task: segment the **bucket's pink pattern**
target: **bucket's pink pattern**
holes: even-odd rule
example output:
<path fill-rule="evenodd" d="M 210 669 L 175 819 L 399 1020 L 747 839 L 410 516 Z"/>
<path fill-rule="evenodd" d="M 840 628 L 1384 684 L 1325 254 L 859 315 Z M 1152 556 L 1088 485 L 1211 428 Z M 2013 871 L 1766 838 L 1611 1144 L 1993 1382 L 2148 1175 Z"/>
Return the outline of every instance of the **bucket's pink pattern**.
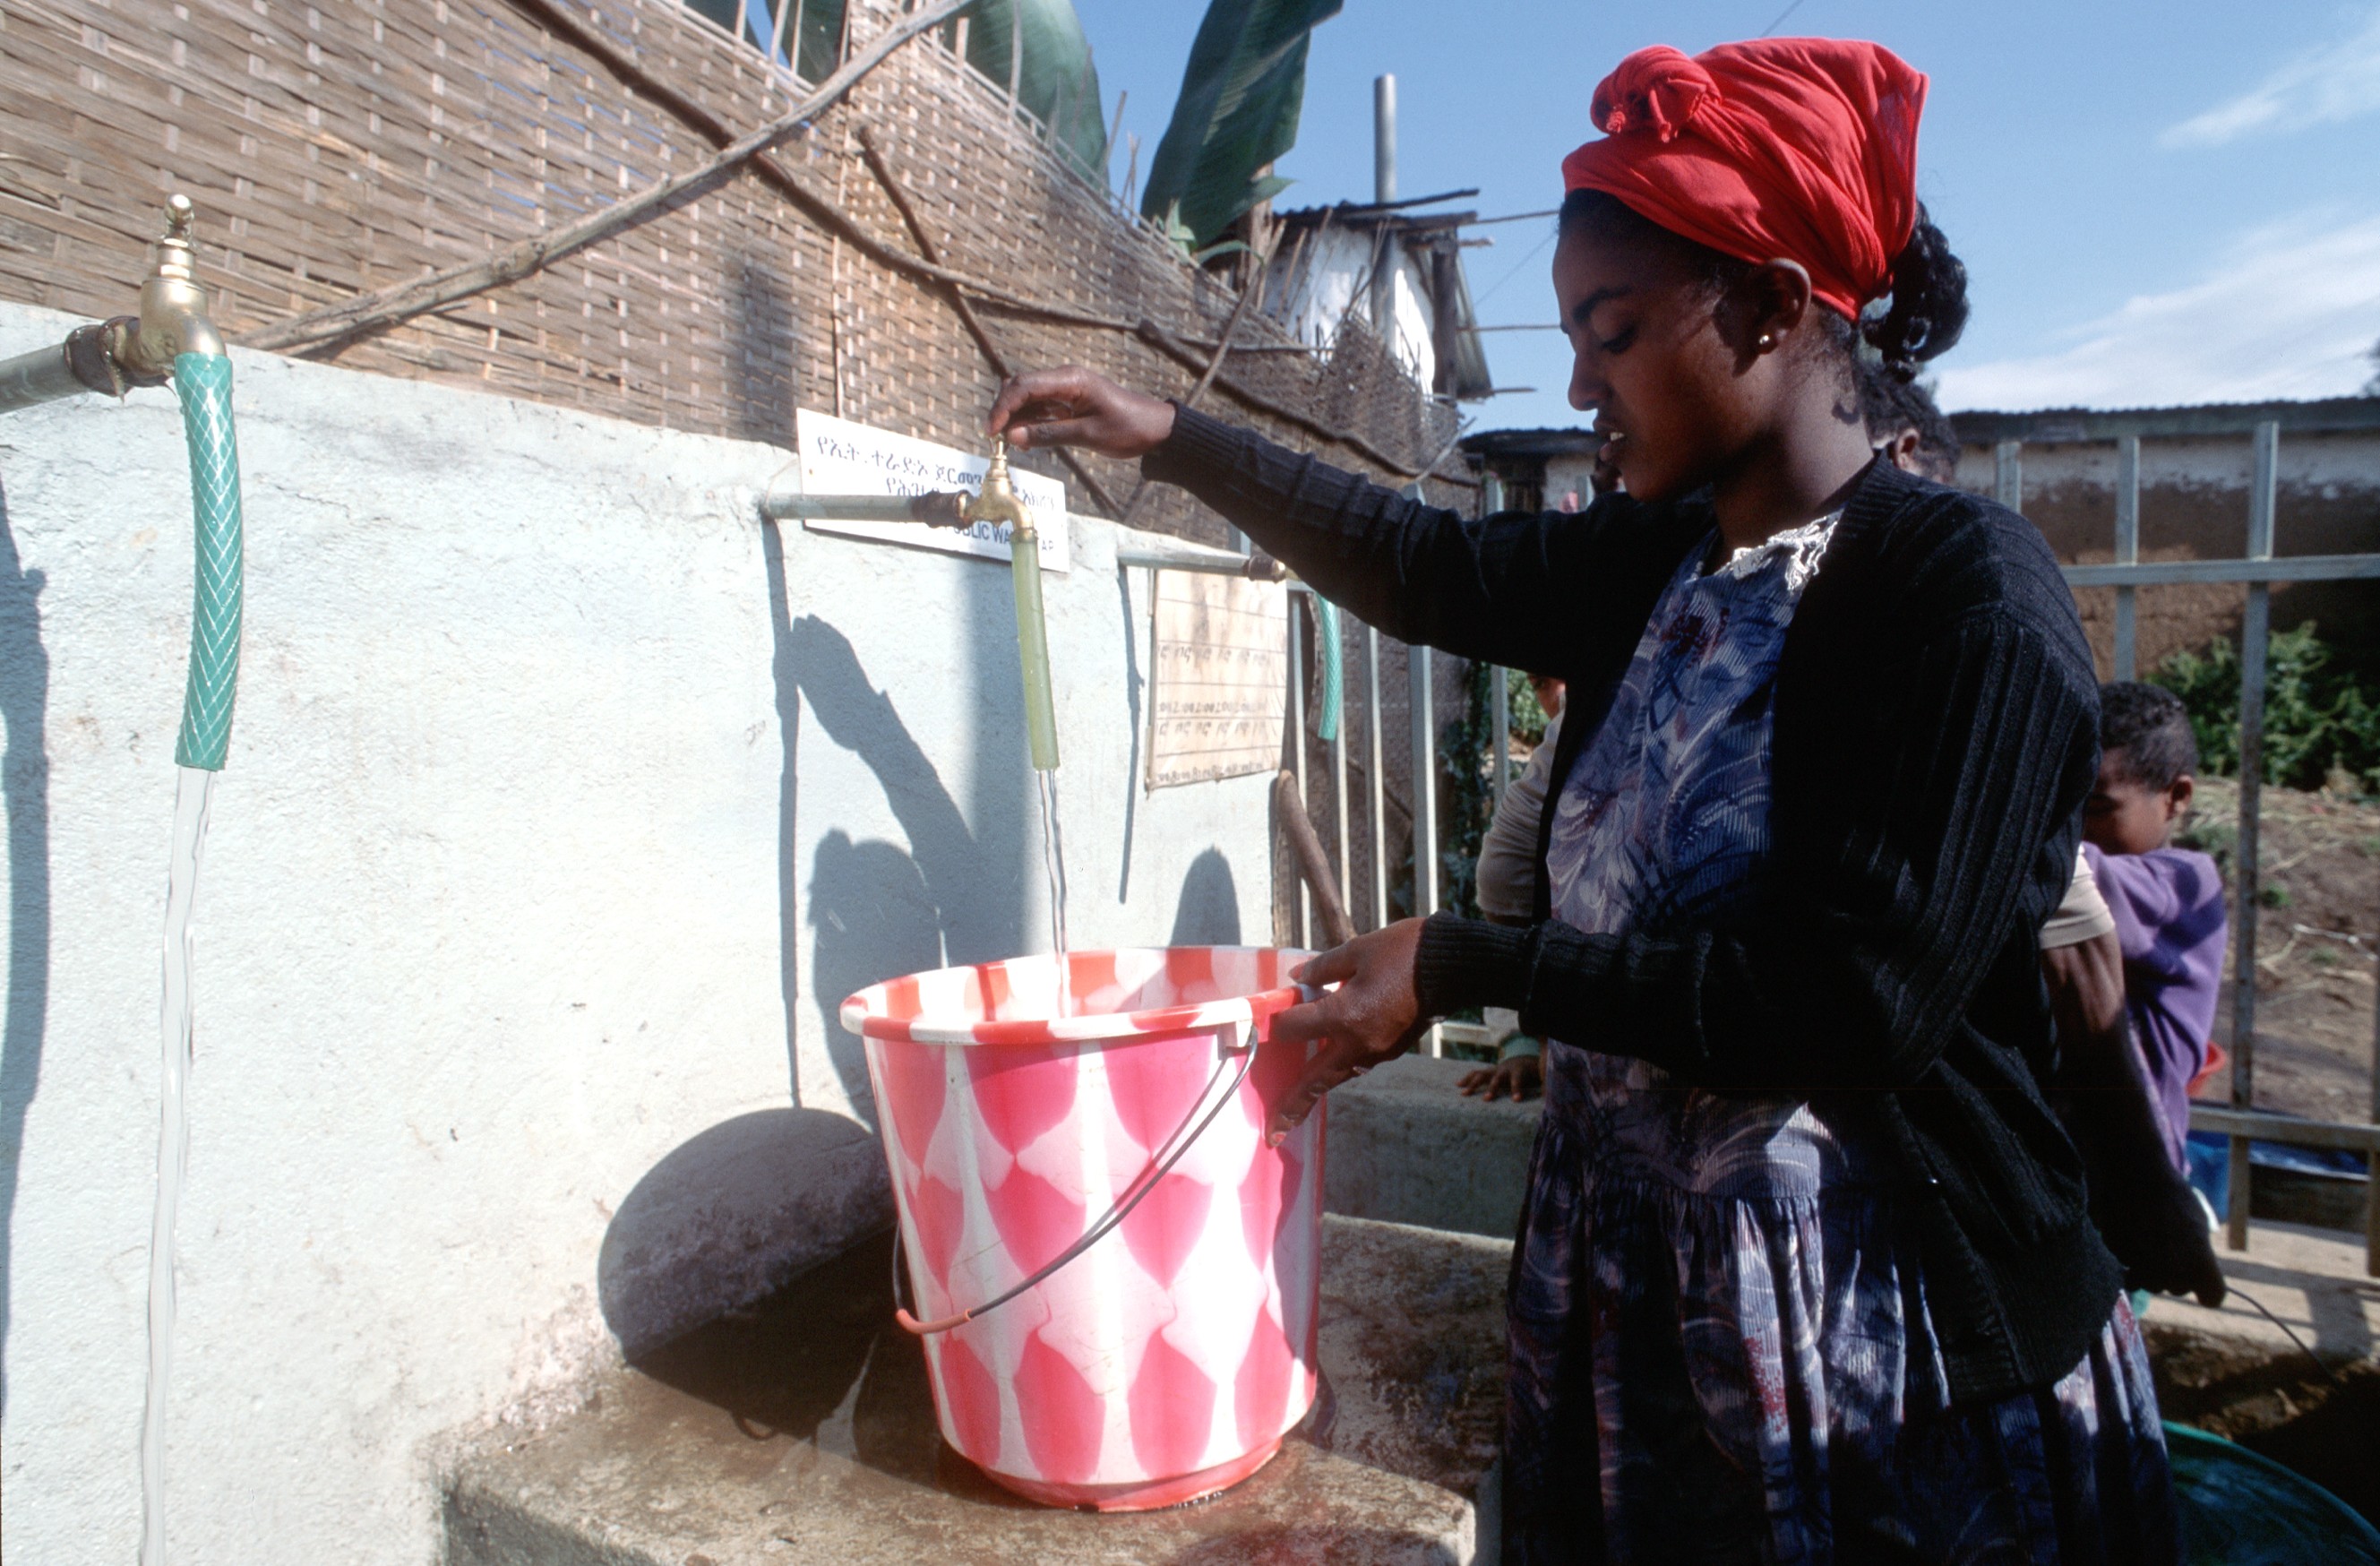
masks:
<path fill-rule="evenodd" d="M 929 1174 L 918 1177 L 907 1192 L 905 1205 L 917 1236 L 917 1253 L 925 1259 L 938 1282 L 947 1289 L 951 1266 L 963 1233 L 965 1218 L 964 1199 L 960 1192 Z"/>
<path fill-rule="evenodd" d="M 945 1413 L 945 1424 L 962 1433 L 953 1443 L 962 1450 L 992 1453 L 995 1463 L 1002 1447 L 1002 1404 L 998 1384 L 964 1341 L 945 1334 L 929 1353 L 929 1362 L 939 1365 L 935 1383 L 938 1408 Z"/>
<path fill-rule="evenodd" d="M 1135 1453 L 1142 1467 L 1156 1475 L 1187 1474 L 1199 1469 L 1210 1440 L 1218 1394 L 1217 1382 L 1202 1371 L 1195 1360 L 1172 1346 L 1161 1330 L 1149 1338 L 1130 1392 L 1130 1425 Z"/>
<path fill-rule="evenodd" d="M 1263 1043 L 1239 1096 L 1112 1236 L 1009 1305 L 928 1341 L 941 1426 L 952 1446 L 999 1480 L 1059 1504 L 1151 1505 L 1186 1498 L 1185 1477 L 1246 1471 L 1304 1415 L 1314 1395 L 1322 1113 L 1275 1150 L 1261 1145 L 1265 1114 L 1303 1072 L 1308 1048 Z M 917 975 L 861 991 L 844 1005 L 844 1024 L 865 1038 L 921 1318 L 943 1317 L 987 1302 L 1065 1249 L 1136 1183 L 1157 1150 L 1238 1066 L 1219 1046 L 1264 1036 L 1273 1014 L 1297 999 L 1285 976 L 1306 954 L 1257 949 L 1180 948 L 1072 953 L 1068 976 L 1075 1007 L 1057 1019 L 1055 965 L 1047 956 Z"/>
<path fill-rule="evenodd" d="M 1079 1485 L 1093 1482 L 1099 1474 L 1106 1422 L 1101 1398 L 1082 1373 L 1037 1331 L 1026 1337 L 1014 1378 L 1026 1444 L 1040 1477 L 1062 1484 Z"/>

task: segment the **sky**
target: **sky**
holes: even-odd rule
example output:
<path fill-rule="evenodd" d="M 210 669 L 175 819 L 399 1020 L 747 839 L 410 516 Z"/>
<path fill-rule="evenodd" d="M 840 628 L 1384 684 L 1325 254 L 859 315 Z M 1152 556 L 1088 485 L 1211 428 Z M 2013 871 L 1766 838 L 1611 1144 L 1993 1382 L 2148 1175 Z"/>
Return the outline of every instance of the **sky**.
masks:
<path fill-rule="evenodd" d="M 1297 182 L 1278 200 L 1286 207 L 1370 198 L 1372 79 L 1384 71 L 1399 77 L 1401 195 L 1479 187 L 1459 205 L 1494 217 L 1557 205 L 1561 156 L 1593 134 L 1586 107 L 1596 83 L 1630 50 L 1667 42 L 1690 52 L 1764 32 L 1875 38 L 1931 77 L 1920 143 L 1919 194 L 1970 269 L 1973 317 L 1962 342 L 1931 367 L 1946 408 L 2119 407 L 2352 395 L 2379 370 L 2366 356 L 2380 337 L 2380 1 L 2261 0 L 2253 6 L 2191 0 L 1946 5 L 1933 0 L 1676 0 L 1659 6 L 1557 0 L 1349 0 L 1314 36 L 1300 140 L 1277 171 Z M 1140 137 L 1143 172 L 1168 121 L 1204 0 L 1076 0 L 1112 117 L 1119 91 L 1128 93 L 1122 129 Z M 1464 252 L 1483 324 L 1551 322 L 1549 219 L 1480 228 L 1494 246 Z M 1569 426 L 1567 347 L 1556 332 L 1500 332 L 1486 339 L 1499 384 L 1538 388 L 1473 407 L 1480 429 Z M 1121 187 L 1128 158 L 1120 138 L 1111 174 Z"/>

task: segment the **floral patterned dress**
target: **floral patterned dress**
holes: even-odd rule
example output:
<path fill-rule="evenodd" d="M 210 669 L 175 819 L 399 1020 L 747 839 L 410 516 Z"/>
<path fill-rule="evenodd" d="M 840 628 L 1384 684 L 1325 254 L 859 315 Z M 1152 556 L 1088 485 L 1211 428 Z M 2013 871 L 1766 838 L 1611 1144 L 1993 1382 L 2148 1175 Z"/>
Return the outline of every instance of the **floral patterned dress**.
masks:
<path fill-rule="evenodd" d="M 1635 1059 L 1551 1039 L 1546 1050 L 1547 1096 L 1510 1291 L 1512 1356 L 1504 1490 L 1507 1559 L 1529 1564 L 1591 1561 L 2168 1563 L 2176 1558 L 2170 1484 L 2145 1354 L 2130 1308 L 2120 1300 L 2090 1354 L 2056 1386 L 1987 1405 L 1952 1406 L 1913 1246 L 1897 1219 L 1891 1170 L 1848 1127 L 1830 1127 L 1797 1099 L 1714 1095 Z M 1838 520 L 1830 516 L 1703 570 L 1711 539 L 1683 562 L 1656 609 L 1612 704 L 1556 801 L 1548 865 L 1555 916 L 1589 933 L 1682 933 L 1708 924 L 1745 894 L 1769 846 L 1770 696 L 1786 631 Z"/>

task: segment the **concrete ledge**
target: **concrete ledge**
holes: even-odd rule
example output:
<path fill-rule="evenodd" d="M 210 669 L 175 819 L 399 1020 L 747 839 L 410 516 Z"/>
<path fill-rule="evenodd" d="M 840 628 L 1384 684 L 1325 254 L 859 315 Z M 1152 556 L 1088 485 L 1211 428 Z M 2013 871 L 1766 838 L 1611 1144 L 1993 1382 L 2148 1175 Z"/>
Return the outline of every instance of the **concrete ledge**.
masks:
<path fill-rule="evenodd" d="M 1327 1210 L 1343 1215 L 1510 1240 L 1515 1231 L 1542 1101 L 1488 1103 L 1462 1096 L 1457 1084 L 1477 1063 L 1415 1055 L 1401 1058 L 1336 1089 L 1330 1097 L 1325 1196 Z"/>
<path fill-rule="evenodd" d="M 443 1495 L 445 1566 L 771 1566 L 830 1560 L 843 1566 L 928 1566 L 996 1560 L 1053 1565 L 1329 1561 L 1334 1566 L 1473 1566 L 1493 1560 L 1497 1528 L 1493 1464 L 1502 1420 L 1502 1284 L 1510 1244 L 1333 1217 L 1324 1222 L 1320 1355 L 1327 1391 L 1316 1413 L 1259 1475 L 1212 1500 L 1164 1512 L 1103 1517 L 1036 1508 L 997 1488 L 943 1447 L 934 1426 L 920 1347 L 890 1323 L 886 1238 L 869 1241 L 752 1309 L 698 1329 L 595 1387 L 581 1411 L 534 1435 L 507 1431 L 469 1449 L 450 1469 Z"/>

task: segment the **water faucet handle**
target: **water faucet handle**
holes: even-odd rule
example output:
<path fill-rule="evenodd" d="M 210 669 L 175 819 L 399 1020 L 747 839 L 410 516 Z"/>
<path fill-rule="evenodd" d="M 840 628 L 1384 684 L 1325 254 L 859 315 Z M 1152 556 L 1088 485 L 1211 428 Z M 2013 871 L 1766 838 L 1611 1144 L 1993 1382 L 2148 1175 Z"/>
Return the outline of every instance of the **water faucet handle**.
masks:
<path fill-rule="evenodd" d="M 222 338 L 209 318 L 207 295 L 197 280 L 194 240 L 195 205 L 186 194 L 175 193 L 166 203 L 167 230 L 154 244 L 154 269 L 141 287 L 138 330 L 111 339 L 111 351 L 136 383 L 143 377 L 160 377 L 172 370 L 176 357 L 187 352 L 220 357 L 225 351 Z"/>
<path fill-rule="evenodd" d="M 165 206 L 166 230 L 157 240 L 154 276 L 185 283 L 195 282 L 195 248 L 193 236 L 196 217 L 195 203 L 185 194 L 177 192 L 169 197 Z"/>

